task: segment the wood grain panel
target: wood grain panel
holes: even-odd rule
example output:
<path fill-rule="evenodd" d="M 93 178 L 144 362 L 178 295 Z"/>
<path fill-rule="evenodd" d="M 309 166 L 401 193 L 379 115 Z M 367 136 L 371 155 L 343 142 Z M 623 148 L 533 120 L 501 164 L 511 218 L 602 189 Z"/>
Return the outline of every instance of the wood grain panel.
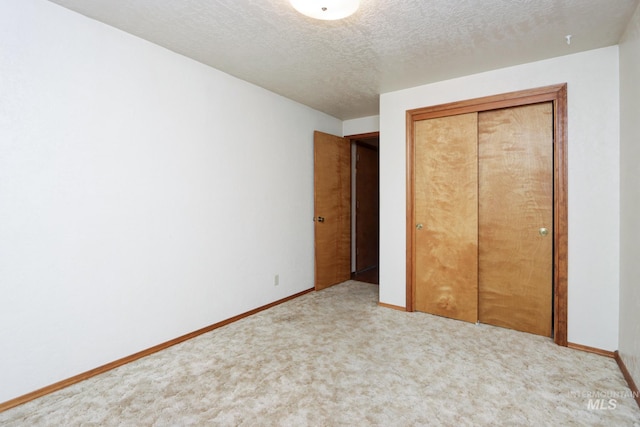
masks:
<path fill-rule="evenodd" d="M 314 135 L 314 180 L 315 252 L 315 289 L 320 290 L 350 279 L 351 269 L 351 154 L 350 143 L 348 139 L 335 136 L 316 131 Z M 316 220 L 322 217 L 322 221 Z"/>
<path fill-rule="evenodd" d="M 415 186 L 416 192 L 414 197 L 415 221 L 423 225 L 422 229 L 415 229 L 415 309 L 421 311 L 475 323 L 477 319 L 477 156 L 477 113 L 463 115 L 426 120 L 415 123 Z"/>
<path fill-rule="evenodd" d="M 479 291 L 478 298 L 479 318 L 481 322 L 551 337 L 552 327 L 553 239 L 553 109 L 551 101 L 544 103 L 478 113 L 479 141 Z M 547 228 L 549 235 L 540 236 L 539 228 Z"/>

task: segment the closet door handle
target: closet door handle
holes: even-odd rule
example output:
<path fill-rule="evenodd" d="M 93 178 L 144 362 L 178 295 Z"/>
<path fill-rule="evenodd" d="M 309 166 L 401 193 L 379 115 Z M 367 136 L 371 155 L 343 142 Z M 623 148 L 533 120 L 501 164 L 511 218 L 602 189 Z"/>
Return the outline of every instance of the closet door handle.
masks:
<path fill-rule="evenodd" d="M 422 230 L 423 229 L 423 225 L 424 224 L 420 223 L 416 225 L 416 229 L 418 230 Z"/>
<path fill-rule="evenodd" d="M 543 227 L 539 229 L 539 234 L 544 237 L 548 235 L 548 229 L 544 227 Z"/>

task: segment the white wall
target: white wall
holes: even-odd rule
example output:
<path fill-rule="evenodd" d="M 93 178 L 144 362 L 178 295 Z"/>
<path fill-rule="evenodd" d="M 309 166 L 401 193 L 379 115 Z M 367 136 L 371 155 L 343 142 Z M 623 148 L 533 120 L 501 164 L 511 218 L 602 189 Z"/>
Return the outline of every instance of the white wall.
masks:
<path fill-rule="evenodd" d="M 569 229 L 568 338 L 570 342 L 614 351 L 618 348 L 619 224 L 619 102 L 618 47 L 615 46 L 436 83 L 381 95 L 380 133 L 381 230 L 380 241 L 380 301 L 405 307 L 405 278 L 406 222 L 405 111 L 411 109 L 560 83 L 568 82 L 568 140 Z"/>
<path fill-rule="evenodd" d="M 620 279 L 620 325 L 619 354 L 633 377 L 636 384 L 640 386 L 640 264 L 638 260 L 640 250 L 640 89 L 638 79 L 640 75 L 640 5 L 634 15 L 620 44 L 621 134 L 620 160 L 621 164 L 621 222 Z"/>
<path fill-rule="evenodd" d="M 343 130 L 342 135 L 345 136 L 355 135 L 367 133 L 378 132 L 379 130 L 380 116 L 369 116 L 361 118 L 348 120 L 343 122 Z"/>
<path fill-rule="evenodd" d="M 343 122 L 43 0 L 2 0 L 0 8 L 0 390 L 2 402 L 313 286 L 313 129 L 340 135 Z M 274 287 L 274 274 L 280 274 L 280 286 Z"/>

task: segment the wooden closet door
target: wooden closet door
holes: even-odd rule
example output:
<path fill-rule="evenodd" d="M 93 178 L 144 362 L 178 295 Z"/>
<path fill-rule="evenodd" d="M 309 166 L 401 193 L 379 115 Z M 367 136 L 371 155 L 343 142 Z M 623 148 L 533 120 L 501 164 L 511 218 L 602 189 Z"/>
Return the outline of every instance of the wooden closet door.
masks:
<path fill-rule="evenodd" d="M 414 232 L 414 306 L 416 310 L 472 322 L 477 322 L 477 236 L 477 112 L 461 115 L 424 120 L 415 123 L 415 135 L 414 167 L 415 173 L 414 216 L 416 220 Z"/>
<path fill-rule="evenodd" d="M 553 196 L 553 107 L 551 102 L 478 113 L 479 141 L 479 272 L 478 305 L 480 322 L 550 337 L 552 332 Z"/>

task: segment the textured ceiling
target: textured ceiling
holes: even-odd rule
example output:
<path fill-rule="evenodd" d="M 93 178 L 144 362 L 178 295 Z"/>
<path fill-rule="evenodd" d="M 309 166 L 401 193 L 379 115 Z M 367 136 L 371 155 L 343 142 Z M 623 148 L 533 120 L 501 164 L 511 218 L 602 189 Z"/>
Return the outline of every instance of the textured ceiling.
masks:
<path fill-rule="evenodd" d="M 50 0 L 53 2 L 113 26 L 341 119 L 349 119 L 378 114 L 379 94 L 464 75 L 617 44 L 639 0 L 361 0 L 361 7 L 355 15 L 341 21 L 318 21 L 298 14 L 286 0 Z M 565 39 L 566 34 L 572 34 L 572 44 L 568 46 Z"/>

